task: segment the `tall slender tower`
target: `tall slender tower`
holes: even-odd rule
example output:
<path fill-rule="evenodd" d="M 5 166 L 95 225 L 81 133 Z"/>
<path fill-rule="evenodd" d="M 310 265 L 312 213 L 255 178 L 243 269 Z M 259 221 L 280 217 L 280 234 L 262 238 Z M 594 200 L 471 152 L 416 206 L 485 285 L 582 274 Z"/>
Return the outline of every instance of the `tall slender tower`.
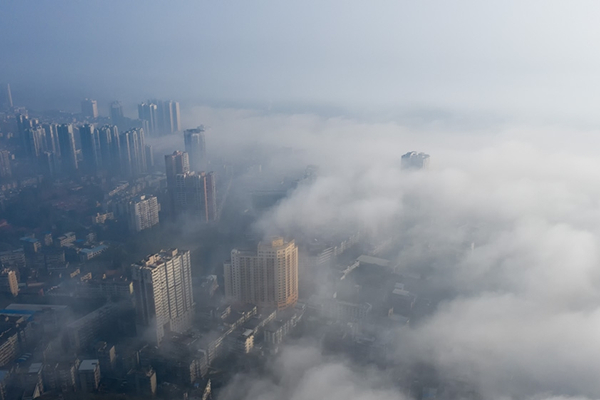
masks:
<path fill-rule="evenodd" d="M 168 331 L 183 333 L 191 327 L 194 306 L 192 290 L 190 252 L 186 250 L 170 249 L 148 256 L 143 260 L 132 265 L 132 277 L 136 302 L 137 324 L 142 328 L 137 331 L 147 333 L 150 339 L 159 345 Z"/>
<path fill-rule="evenodd" d="M 176 175 L 188 173 L 190 169 L 188 153 L 179 151 L 175 151 L 173 154 L 165 155 L 166 174 L 167 178 L 167 184 L 170 188 L 174 187 Z"/>
<path fill-rule="evenodd" d="M 0 150 L 0 179 L 10 179 L 12 176 L 11 159 L 11 155 L 9 151 L 5 150 Z"/>
<path fill-rule="evenodd" d="M 184 135 L 185 150 L 189 154 L 190 160 L 190 166 L 192 171 L 206 171 L 208 167 L 206 157 L 205 131 L 203 126 L 199 126 L 198 128 L 185 130 Z"/>
<path fill-rule="evenodd" d="M 170 189 L 174 213 L 186 213 L 187 217 L 203 221 L 213 221 L 217 219 L 217 210 L 215 181 L 213 173 L 208 173 L 192 171 L 175 175 L 175 183 Z"/>
<path fill-rule="evenodd" d="M 139 119 L 146 122 L 147 129 L 147 133 L 150 137 L 157 136 L 159 133 L 158 112 L 157 105 L 153 103 L 142 103 L 138 105 L 138 113 Z"/>
<path fill-rule="evenodd" d="M 45 132 L 41 125 L 37 125 L 33 127 L 25 129 L 25 134 L 24 138 L 25 140 L 26 152 L 28 156 L 35 158 L 39 157 L 45 149 Z"/>
<path fill-rule="evenodd" d="M 93 125 L 86 124 L 79 128 L 80 133 L 81 147 L 83 158 L 83 165 L 86 173 L 95 174 L 99 172 L 102 166 L 101 149 L 98 132 Z"/>
<path fill-rule="evenodd" d="M 9 109 L 13 107 L 13 103 L 11 91 L 10 86 L 10 84 L 6 83 L 8 84 L 2 85 L 2 94 L 0 97 L 0 108 Z"/>
<path fill-rule="evenodd" d="M 86 117 L 93 118 L 97 118 L 99 114 L 98 113 L 97 101 L 95 100 L 86 98 L 81 102 L 82 114 Z"/>
<path fill-rule="evenodd" d="M 113 175 L 118 175 L 120 172 L 120 148 L 118 128 L 114 125 L 104 125 L 98 129 L 99 144 L 100 150 L 100 155 L 103 168 L 108 171 Z"/>
<path fill-rule="evenodd" d="M 266 243 L 259 243 L 257 252 L 241 251 L 236 249 L 232 250 L 230 263 L 225 263 L 224 268 L 225 294 L 229 299 L 245 303 L 250 303 L 265 307 L 271 307 L 279 309 L 284 309 L 295 305 L 298 299 L 298 250 L 294 241 L 285 242 L 283 238 L 277 237 Z"/>
<path fill-rule="evenodd" d="M 127 131 L 120 135 L 121 168 L 124 175 L 133 177 L 138 176 L 147 172 L 145 139 L 144 130 L 140 128 L 136 128 Z"/>
<path fill-rule="evenodd" d="M 110 112 L 110 117 L 112 121 L 113 124 L 118 125 L 122 123 L 124 118 L 123 108 L 122 104 L 118 101 L 115 101 L 110 104 L 109 108 Z"/>
<path fill-rule="evenodd" d="M 68 173 L 75 173 L 78 169 L 78 165 L 73 127 L 71 124 L 62 124 L 57 127 L 58 138 L 61 156 L 61 161 L 63 172 Z"/>

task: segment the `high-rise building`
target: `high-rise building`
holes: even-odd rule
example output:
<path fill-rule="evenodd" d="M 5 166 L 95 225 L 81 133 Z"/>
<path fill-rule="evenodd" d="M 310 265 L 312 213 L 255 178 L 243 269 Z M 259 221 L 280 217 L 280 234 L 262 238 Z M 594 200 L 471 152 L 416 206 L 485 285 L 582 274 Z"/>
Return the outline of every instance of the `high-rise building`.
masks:
<path fill-rule="evenodd" d="M 102 166 L 102 161 L 100 141 L 98 132 L 93 125 L 85 124 L 79 128 L 82 156 L 83 156 L 82 165 L 86 173 L 95 174 L 101 170 Z"/>
<path fill-rule="evenodd" d="M 224 273 L 225 293 L 227 298 L 244 303 L 249 303 L 264 307 L 271 307 L 279 309 L 284 309 L 295 305 L 298 299 L 298 250 L 294 241 L 285 242 L 283 238 L 277 237 L 266 243 L 259 243 L 257 252 L 236 250 L 232 250 L 230 263 L 224 264 Z"/>
<path fill-rule="evenodd" d="M 6 83 L 8 84 L 3 84 L 1 88 L 2 92 L 0 96 L 0 109 L 4 108 L 5 109 L 9 109 L 13 107 L 13 103 L 11 91 L 10 86 L 10 84 Z"/>
<path fill-rule="evenodd" d="M 120 160 L 121 156 L 120 151 L 120 145 L 118 128 L 114 125 L 104 125 L 98 129 L 99 144 L 101 163 L 104 169 L 114 175 L 120 174 Z"/>
<path fill-rule="evenodd" d="M 53 123 L 42 124 L 45 134 L 45 150 L 55 154 L 55 156 L 60 157 L 61 153 L 60 152 L 60 148 L 58 138 L 58 125 Z"/>
<path fill-rule="evenodd" d="M 82 115 L 85 117 L 93 118 L 97 118 L 98 116 L 98 111 L 97 102 L 96 100 L 85 98 L 81 103 Z"/>
<path fill-rule="evenodd" d="M 157 100 L 150 100 L 146 103 L 143 103 L 139 106 L 150 104 L 156 105 L 156 130 L 155 134 L 159 136 L 170 134 L 180 130 L 180 110 L 178 102 Z M 148 116 L 147 111 L 143 114 L 140 112 L 140 119 L 144 119 L 148 121 L 152 121 Z M 144 115 L 144 118 L 141 116 Z"/>
<path fill-rule="evenodd" d="M 142 103 L 138 105 L 138 116 L 141 121 L 146 121 L 147 133 L 150 137 L 159 135 L 158 111 L 156 104 L 150 102 L 148 103 Z"/>
<path fill-rule="evenodd" d="M 77 171 L 78 167 L 77 154 L 73 129 L 72 124 L 62 124 L 57 127 L 58 139 L 61 157 L 61 163 L 63 172 L 70 173 Z"/>
<path fill-rule="evenodd" d="M 11 159 L 12 157 L 9 151 L 5 150 L 0 150 L 0 179 L 10 179 L 12 176 Z"/>
<path fill-rule="evenodd" d="M 146 164 L 147 170 L 148 172 L 153 171 L 155 165 L 154 160 L 154 153 L 153 148 L 150 144 L 145 146 L 146 158 Z"/>
<path fill-rule="evenodd" d="M 25 129 L 25 134 L 24 139 L 26 154 L 31 157 L 35 158 L 39 157 L 45 148 L 45 132 L 41 125 L 36 125 L 33 127 Z"/>
<path fill-rule="evenodd" d="M 215 177 L 213 172 L 208 173 L 191 171 L 183 174 L 177 174 L 175 177 L 175 184 L 169 189 L 172 195 L 173 207 L 176 213 L 185 213 L 187 217 L 193 218 L 197 218 L 204 221 L 213 221 L 217 219 L 216 189 L 215 184 Z"/>
<path fill-rule="evenodd" d="M 159 218 L 160 204 L 155 196 L 150 196 L 142 195 L 129 201 L 128 206 L 129 229 L 133 232 L 139 232 L 145 229 L 151 228 L 159 223 Z"/>
<path fill-rule="evenodd" d="M 184 131 L 184 137 L 185 151 L 189 154 L 190 162 L 190 167 L 192 171 L 196 171 L 198 172 L 207 170 L 206 150 L 204 128 L 202 125 L 194 129 L 188 129 Z"/>
<path fill-rule="evenodd" d="M 423 153 L 419 153 L 412 151 L 405 154 L 401 156 L 401 168 L 407 170 L 414 169 L 412 170 L 421 169 L 428 169 L 430 161 L 430 155 Z"/>
<path fill-rule="evenodd" d="M 54 152 L 45 151 L 40 154 L 39 160 L 40 158 L 40 164 L 42 168 L 44 175 L 50 177 L 54 177 L 58 174 L 60 169 L 59 162 L 58 158 Z"/>
<path fill-rule="evenodd" d="M 165 155 L 165 162 L 166 168 L 167 182 L 168 186 L 173 186 L 175 182 L 176 175 L 180 174 L 184 174 L 190 171 L 189 157 L 187 152 L 176 151 L 172 153 L 174 154 Z"/>
<path fill-rule="evenodd" d="M 114 101 L 109 105 L 110 117 L 112 121 L 112 123 L 116 125 L 120 125 L 123 121 L 124 117 L 123 108 L 122 104 L 118 101 Z"/>
<path fill-rule="evenodd" d="M 8 269 L 4 269 L 0 274 L 0 292 L 4 293 L 8 293 L 13 296 L 17 296 L 19 291 L 18 284 L 17 276 L 15 271 Z"/>
<path fill-rule="evenodd" d="M 120 135 L 121 168 L 122 174 L 131 177 L 135 177 L 147 172 L 145 140 L 144 130 L 140 128 L 135 128 L 130 130 L 129 130 Z"/>
<path fill-rule="evenodd" d="M 185 250 L 169 249 L 149 256 L 139 262 L 132 265 L 132 277 L 136 302 L 137 324 L 141 327 L 137 331 L 147 333 L 149 338 L 159 345 L 168 331 L 183 333 L 191 327 L 194 306 L 192 290 L 190 252 Z"/>

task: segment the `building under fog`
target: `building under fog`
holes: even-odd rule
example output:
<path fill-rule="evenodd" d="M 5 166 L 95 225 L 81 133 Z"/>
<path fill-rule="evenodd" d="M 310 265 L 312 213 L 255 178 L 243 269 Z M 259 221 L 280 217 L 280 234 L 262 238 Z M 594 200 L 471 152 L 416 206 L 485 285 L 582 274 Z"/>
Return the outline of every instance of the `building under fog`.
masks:
<path fill-rule="evenodd" d="M 184 138 L 185 150 L 189 154 L 190 164 L 191 171 L 206 171 L 208 167 L 206 156 L 205 131 L 203 126 L 193 129 L 188 129 L 184 131 Z"/>
<path fill-rule="evenodd" d="M 430 162 L 430 155 L 423 153 L 419 153 L 412 151 L 405 154 L 401 157 L 401 168 L 405 170 L 409 170 L 428 169 Z"/>
<path fill-rule="evenodd" d="M 160 205 L 157 200 L 156 196 L 151 196 L 141 195 L 131 200 L 128 204 L 128 209 L 129 229 L 133 232 L 138 232 L 153 227 L 159 223 L 159 217 Z"/>
<path fill-rule="evenodd" d="M 138 332 L 159 345 L 168 331 L 182 333 L 191 328 L 194 304 L 192 290 L 190 251 L 174 249 L 169 249 L 150 255 L 139 262 L 132 265 L 132 278 L 134 286 Z"/>
<path fill-rule="evenodd" d="M 81 107 L 83 116 L 91 118 L 97 118 L 99 114 L 98 113 L 97 101 L 95 100 L 90 99 L 86 98 L 81 103 Z"/>
<path fill-rule="evenodd" d="M 294 241 L 285 242 L 283 238 L 277 237 L 266 243 L 264 242 L 259 243 L 257 251 L 245 251 L 234 249 L 231 253 L 231 261 L 224 265 L 225 296 L 232 300 L 247 303 L 255 304 L 262 307 L 271 307 L 281 310 L 295 305 L 298 299 L 298 250 Z"/>

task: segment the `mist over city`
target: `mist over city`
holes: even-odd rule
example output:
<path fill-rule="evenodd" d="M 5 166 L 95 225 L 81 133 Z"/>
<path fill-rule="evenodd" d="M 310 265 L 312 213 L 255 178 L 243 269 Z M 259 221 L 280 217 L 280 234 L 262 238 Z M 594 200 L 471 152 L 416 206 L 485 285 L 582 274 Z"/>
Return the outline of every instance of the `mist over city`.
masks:
<path fill-rule="evenodd" d="M 600 113 L 600 57 L 593 51 L 600 36 L 600 4 L 590 1 L 421 2 L 393 1 L 260 2 L 61 1 L 0 2 L 0 400 L 42 399 L 363 400 L 591 400 L 600 398 Z"/>

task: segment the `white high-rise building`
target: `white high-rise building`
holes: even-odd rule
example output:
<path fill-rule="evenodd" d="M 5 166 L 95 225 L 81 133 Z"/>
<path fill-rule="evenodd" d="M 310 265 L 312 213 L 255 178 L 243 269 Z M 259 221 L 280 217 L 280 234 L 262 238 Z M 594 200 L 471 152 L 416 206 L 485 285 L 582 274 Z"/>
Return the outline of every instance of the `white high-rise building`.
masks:
<path fill-rule="evenodd" d="M 156 196 L 150 196 L 142 195 L 137 197 L 129 202 L 128 207 L 129 227 L 132 232 L 138 232 L 151 227 L 159 223 L 159 217 L 160 205 L 157 200 Z"/>
<path fill-rule="evenodd" d="M 193 300 L 191 274 L 190 251 L 174 249 L 170 249 L 148 256 L 143 260 L 132 265 L 132 277 L 136 302 L 137 321 L 139 334 L 159 345 L 168 331 L 182 333 L 190 329 L 192 321 L 194 304 Z"/>
<path fill-rule="evenodd" d="M 245 303 L 250 303 L 263 307 L 271 307 L 279 309 L 284 309 L 295 305 L 298 299 L 298 250 L 294 241 L 285 242 L 283 238 L 277 237 L 266 243 L 259 243 L 257 252 L 235 250 L 231 251 L 231 262 L 224 265 L 224 272 L 225 294 L 230 299 Z"/>

